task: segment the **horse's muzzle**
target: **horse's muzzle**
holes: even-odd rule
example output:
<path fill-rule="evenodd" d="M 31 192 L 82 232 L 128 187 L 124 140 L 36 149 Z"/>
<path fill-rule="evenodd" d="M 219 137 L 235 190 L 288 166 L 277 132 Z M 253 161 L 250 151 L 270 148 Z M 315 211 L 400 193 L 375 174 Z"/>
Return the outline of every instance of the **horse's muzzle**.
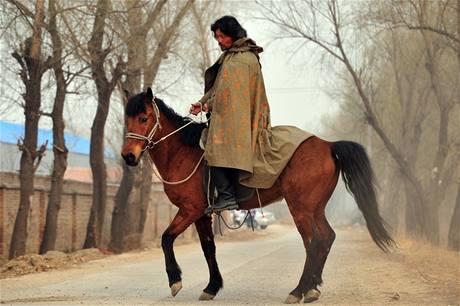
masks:
<path fill-rule="evenodd" d="M 121 154 L 123 158 L 128 166 L 137 166 L 138 162 L 136 159 L 136 157 L 133 153 L 129 153 L 125 155 Z"/>

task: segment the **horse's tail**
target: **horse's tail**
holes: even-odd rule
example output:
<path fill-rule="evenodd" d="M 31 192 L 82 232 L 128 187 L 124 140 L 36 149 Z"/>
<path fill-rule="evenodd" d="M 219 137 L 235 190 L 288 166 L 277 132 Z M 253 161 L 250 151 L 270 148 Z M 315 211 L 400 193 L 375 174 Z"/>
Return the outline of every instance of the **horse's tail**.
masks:
<path fill-rule="evenodd" d="M 385 227 L 386 223 L 382 218 L 379 213 L 376 197 L 374 183 L 374 174 L 368 157 L 363 147 L 357 143 L 349 141 L 339 141 L 333 143 L 331 148 L 332 154 L 336 165 L 341 172 L 345 184 L 347 189 L 353 196 L 359 208 L 363 214 L 368 229 L 372 238 L 379 248 L 386 252 L 396 244 Z"/>

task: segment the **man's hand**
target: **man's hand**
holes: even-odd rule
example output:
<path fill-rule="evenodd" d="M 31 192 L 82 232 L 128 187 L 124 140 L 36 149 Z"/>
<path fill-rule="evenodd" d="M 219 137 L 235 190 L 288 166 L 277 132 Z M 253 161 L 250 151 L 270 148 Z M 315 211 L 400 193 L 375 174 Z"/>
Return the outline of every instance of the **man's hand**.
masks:
<path fill-rule="evenodd" d="M 196 102 L 196 103 L 191 104 L 190 111 L 191 114 L 196 115 L 198 114 L 202 111 L 206 112 L 208 111 L 208 107 L 206 103 L 202 105 L 200 102 Z"/>

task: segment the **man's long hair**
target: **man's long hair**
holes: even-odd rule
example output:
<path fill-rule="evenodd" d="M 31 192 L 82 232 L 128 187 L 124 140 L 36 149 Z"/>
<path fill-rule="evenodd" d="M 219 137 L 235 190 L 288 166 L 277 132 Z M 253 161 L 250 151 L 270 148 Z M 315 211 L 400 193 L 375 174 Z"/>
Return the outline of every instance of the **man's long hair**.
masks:
<path fill-rule="evenodd" d="M 236 18 L 232 16 L 226 15 L 216 20 L 211 26 L 211 30 L 214 34 L 215 36 L 215 33 L 218 29 L 224 34 L 231 37 L 233 41 L 235 41 L 241 38 L 246 37 L 247 37 L 247 33 L 246 31 L 240 24 Z"/>

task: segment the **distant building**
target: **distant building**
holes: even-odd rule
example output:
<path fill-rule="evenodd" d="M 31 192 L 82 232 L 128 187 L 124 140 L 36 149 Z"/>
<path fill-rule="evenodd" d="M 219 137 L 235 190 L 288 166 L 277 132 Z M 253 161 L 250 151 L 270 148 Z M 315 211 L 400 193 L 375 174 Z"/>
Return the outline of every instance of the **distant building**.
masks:
<path fill-rule="evenodd" d="M 0 172 L 19 172 L 21 153 L 17 144 L 19 139 L 24 138 L 24 125 L 20 124 L 6 122 L 0 120 Z M 66 179 L 82 181 L 91 181 L 91 175 L 89 159 L 90 141 L 87 139 L 66 133 L 64 135 L 66 146 L 69 151 L 67 160 L 68 164 L 67 170 L 65 174 Z M 53 139 L 52 130 L 48 129 L 39 129 L 37 147 L 39 147 L 48 140 L 47 150 L 36 172 L 37 175 L 50 175 L 52 172 L 54 156 L 53 155 Z M 120 172 L 117 166 L 115 155 L 112 151 L 106 149 L 105 155 L 106 157 L 105 161 L 107 165 L 108 181 L 118 181 L 120 176 Z"/>

